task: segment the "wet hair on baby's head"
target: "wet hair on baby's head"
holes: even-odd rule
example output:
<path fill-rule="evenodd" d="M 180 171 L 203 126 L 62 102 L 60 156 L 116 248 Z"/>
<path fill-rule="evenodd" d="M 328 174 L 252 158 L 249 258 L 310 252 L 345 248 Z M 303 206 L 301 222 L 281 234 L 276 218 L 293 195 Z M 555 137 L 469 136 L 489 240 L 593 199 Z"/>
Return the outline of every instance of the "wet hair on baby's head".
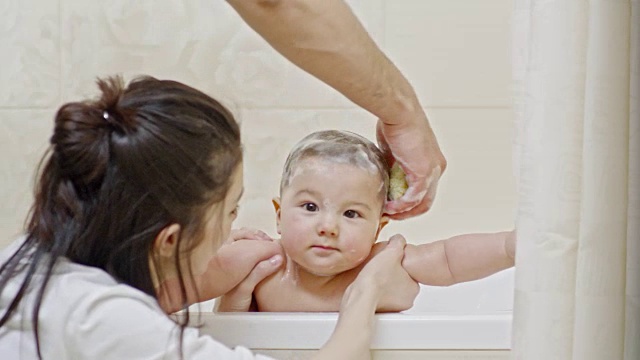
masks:
<path fill-rule="evenodd" d="M 340 164 L 347 164 L 356 166 L 380 177 L 381 182 L 380 197 L 385 201 L 389 186 L 389 166 L 381 151 L 374 143 L 359 135 L 348 131 L 336 130 L 322 130 L 308 135 L 298 142 L 293 148 L 286 159 L 280 183 L 280 192 L 289 185 L 299 164 L 304 160 L 314 158 Z"/>

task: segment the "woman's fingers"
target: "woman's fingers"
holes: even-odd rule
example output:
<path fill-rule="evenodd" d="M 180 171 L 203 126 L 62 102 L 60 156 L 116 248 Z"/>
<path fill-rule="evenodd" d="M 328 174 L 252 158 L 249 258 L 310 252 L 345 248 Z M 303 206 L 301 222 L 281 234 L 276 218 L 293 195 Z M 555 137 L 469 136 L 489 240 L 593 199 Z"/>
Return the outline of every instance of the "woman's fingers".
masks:
<path fill-rule="evenodd" d="M 222 295 L 228 292 L 239 284 L 252 272 L 256 265 L 279 254 L 282 256 L 283 252 L 282 248 L 278 242 L 249 240 L 238 240 L 221 246 L 209 263 L 205 273 L 194 277 L 199 285 L 199 293 L 200 297 L 199 301 L 205 301 Z"/>
<path fill-rule="evenodd" d="M 262 261 L 256 265 L 249 275 L 236 287 L 244 292 L 253 293 L 253 291 L 258 284 L 266 278 L 276 272 L 281 266 L 283 262 L 283 257 L 279 254 L 274 256 L 267 260 Z"/>
<path fill-rule="evenodd" d="M 252 303 L 254 289 L 263 280 L 277 271 L 282 266 L 283 260 L 283 256 L 279 254 L 260 262 L 256 265 L 245 279 L 233 289 L 219 299 L 216 303 L 215 311 L 222 312 L 240 312 L 249 311 Z"/>
<path fill-rule="evenodd" d="M 404 247 L 406 244 L 406 240 L 403 236 L 399 234 L 395 234 L 389 239 L 387 247 L 388 246 L 392 246 L 397 248 L 402 251 L 403 251 Z"/>
<path fill-rule="evenodd" d="M 377 289 L 377 293 L 378 303 L 377 310 L 382 312 L 391 311 L 400 311 L 405 310 L 411 307 L 419 290 L 419 286 L 416 281 L 412 279 L 402 266 L 402 260 L 404 256 L 404 249 L 406 245 L 406 241 L 404 237 L 400 235 L 393 235 L 386 244 L 364 267 L 356 279 L 354 283 L 364 286 L 370 286 L 367 284 L 373 284 Z"/>
<path fill-rule="evenodd" d="M 243 227 L 238 229 L 232 229 L 229 237 L 228 242 L 232 242 L 240 240 L 255 240 L 274 241 L 271 237 L 262 231 L 257 229 Z"/>

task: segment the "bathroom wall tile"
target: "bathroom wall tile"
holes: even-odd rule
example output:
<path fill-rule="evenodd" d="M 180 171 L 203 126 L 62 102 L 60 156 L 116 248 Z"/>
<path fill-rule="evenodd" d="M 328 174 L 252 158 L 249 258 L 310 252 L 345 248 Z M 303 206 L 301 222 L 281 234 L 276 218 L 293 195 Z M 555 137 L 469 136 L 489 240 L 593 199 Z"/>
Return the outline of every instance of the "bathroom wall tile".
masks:
<path fill-rule="evenodd" d="M 509 53 L 511 4 L 510 0 L 489 0 L 485 1 L 465 0 L 452 1 L 432 0 L 415 1 L 411 0 L 386 1 L 385 48 L 389 56 L 399 67 L 414 86 L 424 106 L 455 107 L 459 106 L 470 107 L 507 106 L 510 102 L 510 81 L 511 77 Z"/>
<path fill-rule="evenodd" d="M 142 74 L 182 81 L 208 92 L 215 96 L 220 96 L 214 80 L 216 68 L 220 66 L 219 55 L 229 44 L 242 26 L 233 9 L 223 1 L 146 1 L 134 2 L 119 0 L 108 2 L 90 2 L 78 0 L 61 0 L 62 21 L 63 95 L 64 100 L 78 99 L 95 92 L 95 77 L 121 73 L 128 78 Z"/>
<path fill-rule="evenodd" d="M 495 231 L 512 228 L 516 200 L 515 181 L 512 175 L 511 148 L 512 113 L 506 109 L 435 109 L 428 112 L 449 165 L 440 183 L 437 199 L 433 208 L 426 215 L 400 222 L 393 222 L 382 231 L 381 240 L 397 232 L 404 234 L 411 243 L 422 243 L 464 232 Z M 334 128 L 357 132 L 375 141 L 375 118 L 362 110 L 245 110 L 240 113 L 245 151 L 245 194 L 236 226 L 255 226 L 275 236 L 275 226 L 271 198 L 277 195 L 282 168 L 287 155 L 294 144 L 307 134 L 316 130 Z"/>
<path fill-rule="evenodd" d="M 120 0 L 109 2 L 87 2 L 79 0 L 62 0 L 62 42 L 64 85 L 64 99 L 75 99 L 94 92 L 94 77 L 117 73 L 121 73 L 128 77 L 139 74 L 145 74 L 182 81 L 239 106 L 267 108 L 298 107 L 351 107 L 351 103 L 336 92 L 288 62 L 247 26 L 226 2 L 218 1 L 189 0 L 180 2 L 157 1 L 153 2 L 131 2 Z M 350 0 L 354 12 L 359 16 L 375 38 L 381 38 L 383 22 L 383 1 Z"/>
<path fill-rule="evenodd" d="M 0 110 L 0 162 L 2 166 L 0 170 L 0 207 L 0 248 L 2 248 L 18 235 L 22 230 L 25 218 L 32 201 L 32 193 L 35 170 L 48 145 L 48 140 L 52 131 L 54 110 Z"/>
<path fill-rule="evenodd" d="M 35 0 L 13 1 L 0 1 L 0 54 L 2 54 L 0 77 L 0 108 L 37 107 L 53 106 L 59 99 L 59 18 L 57 1 L 41 1 Z"/>

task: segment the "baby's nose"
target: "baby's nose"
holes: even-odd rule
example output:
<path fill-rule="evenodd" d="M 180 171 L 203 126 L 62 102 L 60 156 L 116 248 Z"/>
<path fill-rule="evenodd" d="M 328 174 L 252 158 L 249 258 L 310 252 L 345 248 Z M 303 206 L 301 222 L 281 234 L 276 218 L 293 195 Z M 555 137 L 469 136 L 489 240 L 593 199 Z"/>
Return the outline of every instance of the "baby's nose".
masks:
<path fill-rule="evenodd" d="M 332 215 L 328 215 L 323 217 L 323 218 L 318 225 L 318 234 L 322 236 L 327 236 L 334 237 L 339 234 L 339 227 L 335 217 L 331 216 Z"/>

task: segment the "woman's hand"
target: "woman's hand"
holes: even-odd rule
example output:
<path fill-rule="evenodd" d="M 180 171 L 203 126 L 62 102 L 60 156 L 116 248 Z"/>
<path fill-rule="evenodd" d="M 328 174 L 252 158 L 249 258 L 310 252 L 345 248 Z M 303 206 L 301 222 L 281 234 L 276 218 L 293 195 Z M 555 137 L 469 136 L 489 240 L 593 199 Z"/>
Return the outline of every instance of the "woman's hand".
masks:
<path fill-rule="evenodd" d="M 245 249 L 249 255 L 254 255 L 247 261 L 242 261 L 242 274 L 246 274 L 247 266 L 253 264 L 253 266 L 248 274 L 233 288 L 225 292 L 225 294 L 216 300 L 214 311 L 221 312 L 240 312 L 254 310 L 252 306 L 253 292 L 256 286 L 263 280 L 275 272 L 282 266 L 283 260 L 282 247 L 265 233 L 259 230 L 246 228 L 232 230 L 227 244 L 252 245 L 246 241 L 262 241 L 263 243 L 257 244 L 260 248 Z M 262 256 L 263 246 L 269 244 L 268 250 L 277 249 L 279 252 L 266 259 Z M 227 254 L 223 254 L 224 262 L 234 262 L 235 253 L 230 252 Z M 252 261 L 258 260 L 257 264 Z"/>
<path fill-rule="evenodd" d="M 241 281 L 238 285 L 216 300 L 214 311 L 219 312 L 238 312 L 255 311 L 257 310 L 254 303 L 253 293 L 257 285 L 266 278 L 276 272 L 283 265 L 283 256 L 279 254 L 260 262 L 256 265 L 245 279 Z"/>
<path fill-rule="evenodd" d="M 413 303 L 419 291 L 419 286 L 417 282 L 411 278 L 402 265 L 406 240 L 400 235 L 393 235 L 388 242 L 377 243 L 372 253 L 372 257 L 366 264 L 360 272 L 358 276 L 351 286 L 371 286 L 378 291 L 378 300 L 376 307 L 376 312 L 391 312 L 407 310 L 413 306 Z"/>
<path fill-rule="evenodd" d="M 232 231 L 230 237 L 218 250 L 208 264 L 204 274 L 194 275 L 192 279 L 187 276 L 184 280 L 188 304 L 210 300 L 231 292 L 244 282 L 244 289 L 258 278 L 263 278 L 276 271 L 279 267 L 278 262 L 278 256 L 283 257 L 282 247 L 261 231 L 245 228 Z M 174 277 L 165 280 L 158 289 L 158 298 L 167 304 L 167 312 L 179 311 L 183 306 L 182 293 L 179 279 Z M 237 304 L 229 307 L 238 307 Z M 237 299 L 237 295 L 232 299 Z"/>
<path fill-rule="evenodd" d="M 411 279 L 401 266 L 401 262 L 404 255 L 404 247 L 406 243 L 403 237 L 395 234 L 386 244 L 380 246 L 379 250 L 362 269 L 352 284 L 348 287 L 342 300 L 338 322 L 333 334 L 327 342 L 313 358 L 314 360 L 329 359 L 370 359 L 370 343 L 374 325 L 374 314 L 381 304 L 386 303 L 398 308 L 409 308 L 417 295 L 419 288 L 416 282 Z"/>
<path fill-rule="evenodd" d="M 387 202 L 384 211 L 392 219 L 399 220 L 419 215 L 428 211 L 431 207 L 436 195 L 438 182 L 447 165 L 446 161 L 438 145 L 435 135 L 430 127 L 425 114 L 420 109 L 415 119 L 408 120 L 395 123 L 389 123 L 379 120 L 377 126 L 377 137 L 379 145 L 385 154 L 390 166 L 397 162 L 405 172 L 408 188 L 404 195 L 396 200 Z"/>

